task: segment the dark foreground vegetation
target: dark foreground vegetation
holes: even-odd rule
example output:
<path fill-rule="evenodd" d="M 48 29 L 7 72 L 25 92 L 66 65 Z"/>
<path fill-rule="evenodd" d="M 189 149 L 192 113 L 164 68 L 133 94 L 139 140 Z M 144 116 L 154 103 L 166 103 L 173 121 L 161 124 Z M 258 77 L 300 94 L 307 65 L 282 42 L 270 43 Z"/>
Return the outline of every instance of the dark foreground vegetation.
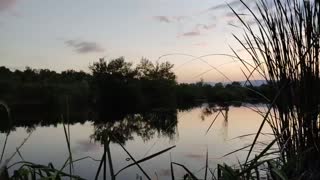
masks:
<path fill-rule="evenodd" d="M 221 168 L 225 172 L 224 176 L 228 179 L 259 179 L 259 171 L 255 168 L 265 164 L 266 170 L 272 179 L 308 179 L 315 180 L 320 179 L 320 120 L 319 116 L 320 110 L 320 76 L 319 72 L 320 48 L 320 0 L 275 0 L 271 1 L 259 0 L 254 7 L 250 6 L 246 2 L 241 0 L 248 14 L 253 18 L 256 25 L 254 27 L 247 22 L 242 14 L 233 9 L 232 10 L 238 18 L 241 23 L 245 33 L 244 38 L 236 37 L 240 44 L 246 51 L 253 61 L 253 65 L 240 58 L 239 59 L 247 71 L 246 76 L 249 80 L 254 73 L 259 73 L 276 91 L 274 98 L 269 99 L 269 107 L 267 112 L 262 114 L 263 121 L 255 137 L 245 161 L 237 171 L 226 166 Z M 262 127 L 268 124 L 271 128 L 275 137 L 273 141 L 262 151 L 251 160 L 249 158 L 258 142 Z M 271 150 L 274 143 L 279 147 L 275 150 Z"/>

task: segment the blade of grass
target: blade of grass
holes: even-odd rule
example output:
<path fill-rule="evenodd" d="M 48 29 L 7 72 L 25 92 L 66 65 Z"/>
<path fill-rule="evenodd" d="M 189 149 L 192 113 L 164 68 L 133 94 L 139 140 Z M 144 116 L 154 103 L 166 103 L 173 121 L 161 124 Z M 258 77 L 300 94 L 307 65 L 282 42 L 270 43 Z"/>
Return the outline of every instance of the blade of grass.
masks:
<path fill-rule="evenodd" d="M 172 162 L 172 164 L 182 167 L 191 177 L 193 180 L 198 180 L 198 178 L 189 170 L 183 165 L 175 162 Z"/>
<path fill-rule="evenodd" d="M 72 155 L 70 141 L 68 140 L 70 140 L 68 136 L 68 133 L 63 120 L 63 116 L 61 116 L 62 120 L 62 121 L 64 132 L 65 137 L 67 144 L 68 151 L 70 160 L 70 173 L 72 176 L 72 165 L 73 167 L 72 162 Z"/>
<path fill-rule="evenodd" d="M 249 151 L 247 156 L 246 159 L 245 164 L 247 163 L 256 142 L 261 132 L 263 127 L 264 127 L 265 122 L 266 122 L 269 115 L 270 114 L 273 107 L 276 102 L 276 101 L 280 95 L 282 89 L 284 88 L 285 84 L 283 84 L 281 89 L 277 94 L 273 100 L 271 104 L 272 105 L 269 105 L 268 111 L 267 111 L 265 116 L 259 128 L 252 144 Z"/>
<path fill-rule="evenodd" d="M 207 134 L 211 128 L 213 124 L 216 120 L 221 112 L 220 110 L 213 120 L 210 125 L 205 134 Z"/>
<path fill-rule="evenodd" d="M 5 151 L 6 147 L 9 134 L 9 131 L 6 135 L 6 136 L 2 150 L 0 161 L 0 165 L 2 162 Z"/>
<path fill-rule="evenodd" d="M 207 176 L 208 166 L 208 148 L 207 146 L 206 155 L 206 160 L 205 171 L 205 175 L 204 180 L 207 180 Z"/>
<path fill-rule="evenodd" d="M 151 178 L 149 176 L 143 169 L 135 159 L 129 152 L 121 143 L 121 141 L 120 143 L 116 137 L 114 137 L 114 138 L 122 148 L 127 154 L 134 162 L 134 164 L 138 165 L 137 166 L 142 172 L 146 177 L 147 179 L 151 180 Z"/>
<path fill-rule="evenodd" d="M 171 175 L 171 179 L 174 180 L 175 180 L 173 166 L 172 162 L 171 151 L 170 154 L 170 165 Z"/>
<path fill-rule="evenodd" d="M 99 175 L 103 164 L 105 160 L 106 154 L 105 150 L 104 152 L 100 161 L 100 162 L 97 172 L 95 176 L 95 180 L 98 180 Z"/>
<path fill-rule="evenodd" d="M 128 165 L 118 171 L 115 175 L 116 176 L 122 171 L 132 166 L 136 165 L 136 163 L 141 163 L 149 160 L 162 154 L 176 147 L 177 146 L 172 146 L 170 147 L 165 149 L 151 155 L 139 160 L 134 163 Z"/>
<path fill-rule="evenodd" d="M 116 177 L 114 173 L 112 159 L 111 158 L 110 145 L 109 147 L 110 143 L 109 141 L 106 146 L 106 148 L 108 159 L 109 164 L 110 174 L 112 180 L 115 180 Z"/>

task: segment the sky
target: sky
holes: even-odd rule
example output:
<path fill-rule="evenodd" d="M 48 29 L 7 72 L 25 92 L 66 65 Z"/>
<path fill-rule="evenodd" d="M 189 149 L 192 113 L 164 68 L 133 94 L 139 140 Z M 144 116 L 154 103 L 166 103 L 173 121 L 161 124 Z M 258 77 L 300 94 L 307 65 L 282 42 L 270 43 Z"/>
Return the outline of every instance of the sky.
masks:
<path fill-rule="evenodd" d="M 154 62 L 169 61 L 175 65 L 174 70 L 178 77 L 178 82 L 195 82 L 200 80 L 220 82 L 232 80 L 236 81 L 245 79 L 240 70 L 240 63 L 230 57 L 219 55 L 205 56 L 210 54 L 232 54 L 231 47 L 240 51 L 239 46 L 232 34 L 241 34 L 242 30 L 233 26 L 237 23 L 237 19 L 226 5 L 228 3 L 239 11 L 243 11 L 238 0 L 223 1 L 219 0 L 0 0 L 0 66 L 6 66 L 12 69 L 23 69 L 27 66 L 34 68 L 46 68 L 58 71 L 70 69 L 89 71 L 88 66 L 103 56 L 106 60 L 124 56 L 129 62 L 138 63 L 143 56 Z M 201 59 L 193 60 L 193 57 L 206 56 Z"/>

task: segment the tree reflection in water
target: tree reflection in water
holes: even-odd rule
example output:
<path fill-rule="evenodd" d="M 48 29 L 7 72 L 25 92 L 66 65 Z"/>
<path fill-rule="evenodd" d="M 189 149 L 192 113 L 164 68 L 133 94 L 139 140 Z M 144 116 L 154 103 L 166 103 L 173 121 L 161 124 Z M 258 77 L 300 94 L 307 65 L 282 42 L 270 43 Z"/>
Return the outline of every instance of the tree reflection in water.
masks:
<path fill-rule="evenodd" d="M 140 137 L 145 141 L 152 139 L 155 135 L 169 137 L 167 138 L 174 139 L 177 129 L 177 110 L 155 110 L 157 111 L 146 112 L 135 114 L 122 115 L 117 117 L 111 117 L 114 119 L 110 119 L 110 117 L 102 116 L 104 120 L 100 119 L 94 121 L 94 134 L 90 137 L 94 139 L 94 140 L 99 141 L 103 144 L 109 142 L 125 144 L 125 142 L 129 140 L 133 140 L 134 133 Z"/>
<path fill-rule="evenodd" d="M 174 139 L 177 132 L 177 109 L 159 109 L 151 111 L 127 114 L 125 113 L 99 112 L 101 113 L 94 112 L 89 109 L 82 111 L 72 111 L 68 112 L 69 118 L 69 124 L 82 123 L 89 121 L 93 122 L 94 132 L 90 137 L 94 140 L 99 142 L 104 145 L 104 152 L 101 159 L 101 164 L 99 170 L 103 167 L 103 175 L 104 179 L 109 179 L 106 177 L 107 165 L 110 169 L 111 179 L 115 179 L 117 174 L 114 171 L 112 163 L 112 153 L 110 150 L 110 144 L 113 143 L 119 144 L 123 147 L 128 140 L 134 140 L 135 136 L 141 137 L 145 142 L 157 136 L 168 137 L 170 140 Z M 55 108 L 45 111 L 40 111 L 43 109 L 27 107 L 22 107 L 24 108 L 14 107 L 12 113 L 12 120 L 9 120 L 7 115 L 3 107 L 0 108 L 0 116 L 1 126 L 0 131 L 3 133 L 13 131 L 18 127 L 24 127 L 28 131 L 40 126 L 56 126 L 62 123 L 61 116 L 65 116 L 59 108 Z M 133 161 L 135 159 L 131 158 L 129 159 Z"/>
<path fill-rule="evenodd" d="M 134 133 L 145 141 L 152 139 L 155 135 L 167 137 L 173 139 L 176 133 L 177 119 L 177 109 L 159 109 L 156 110 L 138 113 L 130 113 L 132 114 L 107 112 L 99 113 L 93 112 L 89 110 L 78 112 L 77 111 L 69 113 L 70 117 L 69 124 L 81 123 L 82 124 L 88 121 L 93 122 L 94 129 L 94 133 L 91 138 L 102 143 L 110 141 L 110 142 L 120 142 L 124 145 L 127 140 L 133 140 Z M 12 118 L 9 119 L 8 114 L 3 106 L 0 106 L 0 123 L 1 121 L 0 132 L 3 133 L 14 131 L 16 128 L 21 127 L 26 128 L 26 130 L 33 130 L 37 127 L 41 127 L 56 126 L 62 123 L 61 114 L 64 115 L 61 111 L 40 111 L 37 108 L 25 107 L 21 110 L 15 107 L 12 112 Z M 117 137 L 117 141 L 113 139 Z"/>
<path fill-rule="evenodd" d="M 112 157 L 110 149 L 110 143 L 116 143 L 120 144 L 123 149 L 130 155 L 128 151 L 122 146 L 129 140 L 133 140 L 135 134 L 142 138 L 145 141 L 152 139 L 156 134 L 159 136 L 165 136 L 171 139 L 175 136 L 177 129 L 177 110 L 156 110 L 158 111 L 146 112 L 138 114 L 134 114 L 124 115 L 109 117 L 100 114 L 100 119 L 94 122 L 94 134 L 90 136 L 96 141 L 100 141 L 104 146 L 104 154 L 102 155 L 102 159 L 100 167 L 103 165 L 103 178 L 106 179 L 106 172 L 107 162 L 109 167 L 111 179 L 115 179 L 117 173 L 115 174 L 113 167 Z M 99 169 L 96 176 L 98 176 L 100 172 L 100 168 Z M 146 176 L 148 179 L 148 175 L 141 169 Z M 132 157 L 131 160 L 135 161 Z M 139 169 L 141 167 L 138 165 Z"/>

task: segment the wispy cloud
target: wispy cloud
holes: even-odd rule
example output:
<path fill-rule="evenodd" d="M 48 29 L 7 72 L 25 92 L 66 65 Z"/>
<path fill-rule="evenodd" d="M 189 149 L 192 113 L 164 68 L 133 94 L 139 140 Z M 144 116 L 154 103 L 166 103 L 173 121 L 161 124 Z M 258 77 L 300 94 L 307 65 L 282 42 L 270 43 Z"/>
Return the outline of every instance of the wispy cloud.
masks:
<path fill-rule="evenodd" d="M 227 12 L 224 16 L 228 18 L 228 17 L 231 18 L 236 18 L 236 14 L 233 12 Z M 238 16 L 249 16 L 249 14 L 245 13 L 237 13 Z"/>
<path fill-rule="evenodd" d="M 233 7 L 234 6 L 238 6 L 242 4 L 240 0 L 233 0 L 233 1 L 226 3 L 219 4 L 211 7 L 208 9 L 206 10 L 209 11 L 218 10 L 222 9 L 229 8 L 229 6 Z"/>
<path fill-rule="evenodd" d="M 193 29 L 193 30 L 186 32 L 181 34 L 180 36 L 186 37 L 190 37 L 199 36 L 203 34 L 207 31 L 211 30 L 217 26 L 214 24 L 196 24 Z"/>
<path fill-rule="evenodd" d="M 171 23 L 172 22 L 170 17 L 166 16 L 153 16 L 153 19 L 157 21 L 167 23 Z"/>
<path fill-rule="evenodd" d="M 196 30 L 191 31 L 187 32 L 181 34 L 181 36 L 188 37 L 200 36 L 201 35 L 200 31 L 196 29 Z"/>
<path fill-rule="evenodd" d="M 0 0 L 0 12 L 3 11 L 4 11 L 11 8 L 16 4 L 17 0 Z"/>
<path fill-rule="evenodd" d="M 188 16 L 174 16 L 173 19 L 179 22 L 184 21 L 192 18 Z"/>
<path fill-rule="evenodd" d="M 216 26 L 216 24 L 198 24 L 196 25 L 198 29 L 199 28 L 205 30 L 210 30 L 215 28 Z"/>
<path fill-rule="evenodd" d="M 75 52 L 82 54 L 96 52 L 103 52 L 105 51 L 98 43 L 89 41 L 73 40 L 68 40 L 64 42 L 66 45 L 73 48 Z"/>
<path fill-rule="evenodd" d="M 183 16 L 153 16 L 152 18 L 157 21 L 159 22 L 168 23 L 181 22 L 186 20 L 191 17 Z"/>
<path fill-rule="evenodd" d="M 216 26 L 217 24 L 219 28 L 222 25 L 227 25 L 225 24 L 238 28 L 240 24 L 239 25 L 239 20 L 237 16 L 240 16 L 245 20 L 249 19 L 250 13 L 244 10 L 247 10 L 247 6 L 252 10 L 254 11 L 256 6 L 256 5 L 255 1 L 251 0 L 241 0 L 244 2 L 243 3 L 239 0 L 230 0 L 227 2 L 225 2 L 211 7 L 203 11 L 206 13 L 209 13 L 210 19 L 214 20 L 214 25 L 210 26 L 205 26 L 201 27 L 204 29 L 208 29 L 215 28 L 215 24 Z M 231 11 L 230 7 L 234 8 L 237 13 L 237 15 L 232 11 Z M 246 6 L 243 5 L 245 2 Z M 270 0 L 265 0 L 268 1 Z M 214 18 L 211 17 L 213 16 Z"/>

